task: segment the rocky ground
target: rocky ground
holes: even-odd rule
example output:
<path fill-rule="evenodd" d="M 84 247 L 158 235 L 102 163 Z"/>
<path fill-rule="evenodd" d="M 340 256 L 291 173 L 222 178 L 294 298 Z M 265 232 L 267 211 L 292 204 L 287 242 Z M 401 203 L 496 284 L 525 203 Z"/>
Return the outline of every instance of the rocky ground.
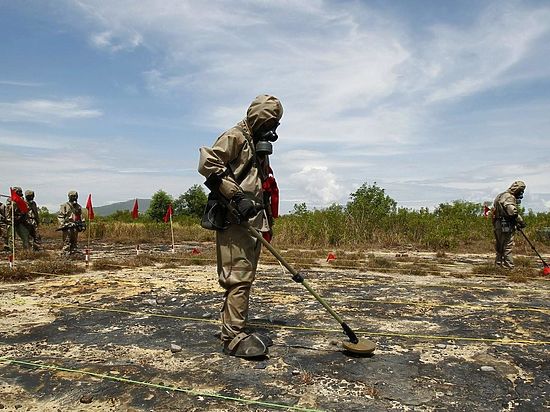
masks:
<path fill-rule="evenodd" d="M 217 335 L 222 292 L 217 284 L 213 262 L 205 258 L 203 265 L 163 264 L 131 268 L 115 267 L 66 276 L 48 276 L 24 282 L 0 284 L 0 409 L 23 411 L 254 411 L 288 410 L 303 411 L 539 411 L 550 408 L 550 280 L 541 278 L 514 284 L 500 274 L 472 275 L 471 267 L 486 261 L 487 256 L 447 256 L 438 271 L 413 272 L 402 266 L 383 273 L 370 269 L 338 269 L 320 260 L 305 274 L 311 284 L 360 336 L 377 342 L 375 355 L 368 357 L 351 356 L 341 350 L 340 343 L 345 337 L 337 323 L 302 286 L 291 281 L 279 266 L 264 258 L 252 292 L 251 326 L 271 335 L 275 342 L 267 358 L 252 362 L 222 355 Z M 92 259 L 135 254 L 132 248 L 103 245 Z M 412 262 L 436 260 L 432 254 L 406 253 Z M 212 245 L 184 245 L 187 251 L 197 246 L 205 257 Z M 154 252 L 169 254 L 165 249 Z M 395 258 L 395 252 L 384 254 Z"/>

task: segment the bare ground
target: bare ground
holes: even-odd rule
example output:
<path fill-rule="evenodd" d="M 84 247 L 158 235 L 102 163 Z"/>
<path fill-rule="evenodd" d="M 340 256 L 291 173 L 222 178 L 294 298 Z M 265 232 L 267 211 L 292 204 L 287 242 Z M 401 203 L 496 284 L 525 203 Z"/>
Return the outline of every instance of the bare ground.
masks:
<path fill-rule="evenodd" d="M 46 276 L 30 281 L 0 284 L 0 379 L 0 409 L 24 411 L 253 411 L 276 410 L 371 411 L 539 411 L 550 408 L 550 326 L 549 280 L 533 277 L 522 283 L 512 283 L 503 273 L 472 274 L 472 268 L 487 263 L 487 255 L 451 255 L 439 260 L 434 254 L 409 252 L 399 258 L 399 264 L 383 273 L 372 269 L 338 269 L 319 258 L 306 275 L 314 289 L 321 294 L 360 336 L 376 341 L 377 349 L 373 357 L 356 357 L 343 353 L 339 343 L 344 337 L 339 326 L 302 286 L 291 281 L 278 265 L 262 264 L 252 291 L 251 326 L 273 336 L 275 343 L 266 360 L 248 361 L 222 355 L 217 333 L 222 291 L 217 284 L 214 263 L 205 257 L 203 265 L 183 266 L 172 259 L 171 264 L 127 268 L 115 267 L 67 276 Z M 129 247 L 100 245 L 93 259 L 129 256 L 136 253 Z M 199 247 L 203 256 L 211 256 L 212 244 L 180 245 L 186 251 Z M 169 251 L 159 248 L 143 251 L 171 258 Z M 380 256 L 395 260 L 395 252 L 376 252 Z M 264 251 L 264 263 L 271 262 Z"/>

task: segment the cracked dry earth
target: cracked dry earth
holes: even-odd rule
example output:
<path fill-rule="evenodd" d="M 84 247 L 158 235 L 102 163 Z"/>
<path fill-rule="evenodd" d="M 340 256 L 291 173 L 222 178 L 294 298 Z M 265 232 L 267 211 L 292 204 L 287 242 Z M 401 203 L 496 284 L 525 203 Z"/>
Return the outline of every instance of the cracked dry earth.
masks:
<path fill-rule="evenodd" d="M 0 409 L 23 411 L 262 411 L 274 410 L 331 411 L 540 411 L 550 408 L 550 327 L 549 280 L 535 280 L 518 285 L 496 276 L 458 278 L 446 275 L 413 276 L 403 272 L 390 274 L 320 267 L 306 275 L 314 289 L 321 294 L 360 336 L 376 341 L 377 349 L 372 357 L 353 357 L 342 352 L 339 344 L 344 337 L 339 326 L 302 286 L 291 281 L 279 266 L 261 265 L 252 291 L 251 316 L 253 327 L 271 335 L 275 342 L 266 360 L 250 361 L 223 356 L 217 336 L 222 291 L 216 281 L 214 265 L 201 266 L 120 268 L 60 277 L 46 277 L 27 282 L 0 285 L 0 375 Z"/>

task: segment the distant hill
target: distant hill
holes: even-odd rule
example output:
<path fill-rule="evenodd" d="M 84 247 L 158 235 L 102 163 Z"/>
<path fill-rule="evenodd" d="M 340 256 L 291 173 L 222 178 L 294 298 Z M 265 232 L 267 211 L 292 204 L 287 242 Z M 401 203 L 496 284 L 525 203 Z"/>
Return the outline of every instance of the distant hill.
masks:
<path fill-rule="evenodd" d="M 130 211 L 133 209 L 135 198 L 127 201 L 114 203 L 112 204 L 102 206 L 94 207 L 94 213 L 99 216 L 108 216 L 120 210 L 126 210 Z M 138 199 L 139 214 L 142 214 L 146 212 L 150 205 L 151 199 Z"/>

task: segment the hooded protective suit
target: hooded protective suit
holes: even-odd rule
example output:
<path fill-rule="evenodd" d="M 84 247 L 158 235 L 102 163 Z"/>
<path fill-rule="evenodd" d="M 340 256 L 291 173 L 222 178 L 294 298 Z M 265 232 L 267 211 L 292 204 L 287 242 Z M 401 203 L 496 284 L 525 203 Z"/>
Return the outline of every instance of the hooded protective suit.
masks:
<path fill-rule="evenodd" d="M 8 247 L 11 251 L 13 247 L 13 231 L 20 237 L 24 249 L 30 249 L 29 232 L 27 225 L 28 216 L 20 210 L 18 204 L 9 197 L 5 206 L 5 219 L 7 223 Z M 18 196 L 22 198 L 24 193 L 20 187 L 13 187 L 13 189 Z M 12 214 L 13 216 L 13 223 L 12 220 Z"/>
<path fill-rule="evenodd" d="M 514 267 L 512 256 L 512 251 L 514 244 L 514 235 L 517 226 L 522 227 L 524 226 L 523 218 L 519 215 L 518 204 L 518 198 L 521 198 L 526 187 L 525 183 L 521 181 L 515 181 L 508 189 L 507 191 L 500 194 L 495 198 L 493 206 L 493 225 L 495 237 L 495 249 L 496 253 L 495 264 L 510 268 Z"/>
<path fill-rule="evenodd" d="M 32 246 L 34 250 L 40 250 L 41 246 L 41 237 L 39 231 L 40 221 L 39 210 L 37 204 L 34 199 L 35 195 L 34 191 L 30 190 L 25 190 L 25 199 L 30 210 L 27 213 L 27 227 L 29 231 L 29 236 L 32 241 Z"/>
<path fill-rule="evenodd" d="M 70 191 L 68 194 L 68 201 L 60 206 L 60 210 L 58 216 L 59 230 L 62 230 L 63 236 L 63 246 L 62 253 L 66 255 L 70 255 L 78 252 L 78 233 L 86 228 L 84 219 L 82 215 L 82 209 L 81 205 L 77 203 L 78 195 L 77 191 Z"/>
<path fill-rule="evenodd" d="M 4 250 L 5 250 L 9 251 L 8 242 L 8 227 L 6 217 L 6 209 L 5 205 L 1 202 L 0 203 L 0 238 L 1 236 L 3 243 L 4 241 Z"/>
<path fill-rule="evenodd" d="M 268 95 L 260 95 L 253 101 L 248 109 L 246 118 L 220 136 L 212 147 L 200 147 L 199 173 L 208 179 L 218 178 L 219 191 L 225 198 L 230 199 L 239 194 L 260 204 L 265 204 L 262 182 L 268 177 L 269 161 L 267 156 L 258 156 L 255 152 L 255 145 L 262 130 L 269 124 L 277 125 L 283 114 L 282 105 L 276 97 Z M 230 342 L 244 330 L 248 315 L 250 289 L 254 278 L 262 244 L 243 226 L 234 222 L 227 229 L 216 231 L 216 241 L 219 283 L 226 290 L 224 304 L 221 311 L 222 331 L 221 336 L 223 342 Z M 261 210 L 249 219 L 250 225 L 263 232 L 269 232 L 271 228 L 270 210 Z"/>

